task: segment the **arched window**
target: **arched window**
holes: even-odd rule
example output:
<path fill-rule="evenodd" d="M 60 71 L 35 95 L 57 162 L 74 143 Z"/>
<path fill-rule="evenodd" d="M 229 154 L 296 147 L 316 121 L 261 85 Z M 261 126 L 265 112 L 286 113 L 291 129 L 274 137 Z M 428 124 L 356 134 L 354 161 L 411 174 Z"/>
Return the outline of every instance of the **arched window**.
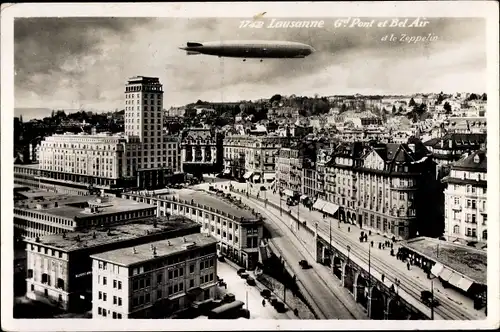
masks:
<path fill-rule="evenodd" d="M 459 225 L 455 225 L 453 229 L 453 231 L 456 235 L 457 234 L 460 232 L 460 228 Z"/>
<path fill-rule="evenodd" d="M 487 240 L 487 230 L 483 230 L 482 235 L 483 240 Z"/>

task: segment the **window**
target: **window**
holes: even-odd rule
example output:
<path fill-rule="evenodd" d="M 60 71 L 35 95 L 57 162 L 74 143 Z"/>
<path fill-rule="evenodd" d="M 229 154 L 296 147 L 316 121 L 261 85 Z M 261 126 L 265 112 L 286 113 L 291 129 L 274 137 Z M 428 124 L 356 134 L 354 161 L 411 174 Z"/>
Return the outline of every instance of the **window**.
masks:
<path fill-rule="evenodd" d="M 117 281 L 115 280 L 113 280 L 113 288 L 117 288 Z"/>
<path fill-rule="evenodd" d="M 98 307 L 98 315 L 102 315 L 102 308 L 100 307 Z"/>
<path fill-rule="evenodd" d="M 122 289 L 122 282 L 120 281 L 118 281 L 118 288 L 119 290 Z"/>
<path fill-rule="evenodd" d="M 120 297 L 118 297 L 118 306 L 122 306 L 122 298 Z"/>
<path fill-rule="evenodd" d="M 115 296 L 113 296 L 113 304 L 116 305 L 118 301 L 117 302 L 117 297 Z"/>
<path fill-rule="evenodd" d="M 115 319 L 116 319 L 116 312 L 113 311 L 112 314 L 112 318 Z"/>
<path fill-rule="evenodd" d="M 103 301 L 107 301 L 107 293 L 103 293 Z"/>
<path fill-rule="evenodd" d="M 107 278 L 105 277 L 103 277 L 103 285 L 106 285 L 107 283 Z"/>
<path fill-rule="evenodd" d="M 457 197 L 454 198 L 454 203 L 455 205 L 459 205 L 460 203 L 460 199 Z"/>
<path fill-rule="evenodd" d="M 190 279 L 190 288 L 194 287 L 194 279 Z"/>
<path fill-rule="evenodd" d="M 150 303 L 151 300 L 150 295 L 148 292 L 145 296 L 145 303 Z"/>
<path fill-rule="evenodd" d="M 460 233 L 460 229 L 459 225 L 455 225 L 453 229 L 453 233 L 455 234 L 459 234 Z"/>
<path fill-rule="evenodd" d="M 102 293 L 100 290 L 98 293 L 98 299 L 101 300 L 102 298 Z"/>
<path fill-rule="evenodd" d="M 157 275 L 157 282 L 158 284 L 162 283 L 162 277 L 163 277 L 161 273 Z"/>
<path fill-rule="evenodd" d="M 179 276 L 183 276 L 184 275 L 184 271 L 182 267 L 179 269 Z"/>
<path fill-rule="evenodd" d="M 162 298 L 162 290 L 160 289 L 158 290 L 157 291 L 157 299 L 158 299 Z"/>
<path fill-rule="evenodd" d="M 485 230 L 482 232 L 482 236 L 483 240 L 487 240 L 487 230 Z"/>
<path fill-rule="evenodd" d="M 171 279 L 173 278 L 173 271 L 171 270 L 169 271 L 168 272 L 168 278 Z"/>
<path fill-rule="evenodd" d="M 194 264 L 191 264 L 190 267 L 190 273 L 194 273 L 194 268 L 195 268 Z"/>
<path fill-rule="evenodd" d="M 117 314 L 117 319 L 122 319 L 122 314 L 120 313 Z"/>

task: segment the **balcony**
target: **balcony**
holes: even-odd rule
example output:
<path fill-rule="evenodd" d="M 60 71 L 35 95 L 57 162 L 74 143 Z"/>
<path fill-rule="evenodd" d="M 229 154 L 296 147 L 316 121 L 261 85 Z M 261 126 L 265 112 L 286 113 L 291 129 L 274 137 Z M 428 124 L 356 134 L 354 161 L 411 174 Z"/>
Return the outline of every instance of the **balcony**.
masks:
<path fill-rule="evenodd" d="M 458 211 L 462 211 L 462 206 L 458 204 L 453 204 L 452 206 L 452 210 Z"/>

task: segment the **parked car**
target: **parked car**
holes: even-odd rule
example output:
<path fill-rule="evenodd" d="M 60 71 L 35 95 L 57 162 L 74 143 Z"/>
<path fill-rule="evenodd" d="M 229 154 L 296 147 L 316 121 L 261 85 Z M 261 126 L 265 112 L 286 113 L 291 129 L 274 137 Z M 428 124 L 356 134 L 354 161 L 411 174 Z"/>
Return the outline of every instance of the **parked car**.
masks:
<path fill-rule="evenodd" d="M 231 293 L 228 293 L 224 295 L 223 302 L 228 303 L 234 302 L 235 300 L 235 295 Z"/>
<path fill-rule="evenodd" d="M 214 186 L 209 186 L 208 190 L 209 188 L 209 191 L 215 191 L 215 190 Z"/>
<path fill-rule="evenodd" d="M 271 297 L 272 294 L 270 290 L 268 289 L 263 289 L 260 293 L 262 297 L 266 298 L 266 299 Z"/>
<path fill-rule="evenodd" d="M 276 302 L 277 304 L 278 300 L 276 296 L 272 295 L 271 297 L 270 295 L 269 302 L 272 303 L 270 304 L 274 306 Z"/>
<path fill-rule="evenodd" d="M 240 268 L 239 270 L 238 268 L 237 274 L 240 275 L 242 274 L 240 273 L 245 273 L 246 271 L 246 269 L 244 268 Z"/>
<path fill-rule="evenodd" d="M 439 305 L 440 304 L 438 300 L 434 298 L 432 293 L 429 291 L 422 291 L 421 294 L 421 301 L 426 305 L 430 307 L 435 307 Z"/>
<path fill-rule="evenodd" d="M 218 261 L 221 262 L 225 262 L 225 259 L 223 255 L 219 255 L 218 257 Z"/>
<path fill-rule="evenodd" d="M 280 313 L 282 313 L 286 311 L 286 308 L 283 302 L 280 302 L 278 301 L 273 305 L 276 310 Z"/>
<path fill-rule="evenodd" d="M 248 279 L 249 278 L 249 274 L 246 272 L 240 274 L 240 278 L 244 279 Z"/>
<path fill-rule="evenodd" d="M 301 260 L 300 262 L 299 260 L 299 265 L 304 269 L 308 269 L 312 267 L 306 260 Z"/>
<path fill-rule="evenodd" d="M 253 278 L 249 276 L 246 280 L 247 284 L 251 286 L 255 286 L 256 284 L 255 278 L 254 280 Z"/>

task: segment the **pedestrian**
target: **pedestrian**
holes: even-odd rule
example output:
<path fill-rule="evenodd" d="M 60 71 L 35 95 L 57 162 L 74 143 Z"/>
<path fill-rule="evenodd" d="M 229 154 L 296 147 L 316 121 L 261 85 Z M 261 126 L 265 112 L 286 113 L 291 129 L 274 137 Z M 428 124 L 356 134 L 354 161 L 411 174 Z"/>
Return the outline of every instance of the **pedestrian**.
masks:
<path fill-rule="evenodd" d="M 378 246 L 379 248 L 380 250 L 382 246 L 380 242 L 379 242 Z"/>
<path fill-rule="evenodd" d="M 382 245 L 382 250 L 386 249 L 385 248 L 385 244 Z"/>
<path fill-rule="evenodd" d="M 371 242 L 371 245 L 373 248 L 374 244 L 373 239 Z"/>
<path fill-rule="evenodd" d="M 262 302 L 262 306 L 265 307 L 265 299 L 263 299 Z"/>
<path fill-rule="evenodd" d="M 348 228 L 348 232 L 350 232 L 350 225 Z"/>
<path fill-rule="evenodd" d="M 393 249 L 394 245 L 394 243 L 391 243 L 391 249 Z"/>
<path fill-rule="evenodd" d="M 408 260 L 407 265 L 407 269 L 410 270 L 410 263 Z"/>

